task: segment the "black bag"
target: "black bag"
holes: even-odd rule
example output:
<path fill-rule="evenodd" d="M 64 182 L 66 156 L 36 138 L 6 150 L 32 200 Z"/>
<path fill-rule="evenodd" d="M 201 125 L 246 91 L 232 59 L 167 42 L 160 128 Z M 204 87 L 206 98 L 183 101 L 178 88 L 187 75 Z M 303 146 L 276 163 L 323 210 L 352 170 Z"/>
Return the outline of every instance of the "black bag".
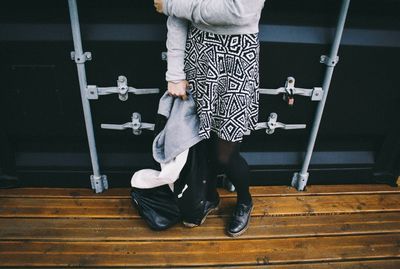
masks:
<path fill-rule="evenodd" d="M 206 180 L 208 172 L 207 168 L 206 149 L 204 140 L 190 147 L 187 160 L 178 178 L 174 184 L 174 192 L 171 191 L 168 185 L 166 185 L 150 189 L 144 189 L 132 188 L 131 194 L 133 203 L 137 208 L 141 216 L 153 230 L 165 230 L 183 219 L 191 223 L 200 224 L 204 210 L 206 194 Z M 157 114 L 154 135 L 155 136 L 164 128 L 167 120 L 165 116 Z M 158 170 L 161 169 L 160 165 L 154 160 Z"/>
<path fill-rule="evenodd" d="M 162 186 L 150 189 L 146 189 L 132 188 L 131 193 L 132 201 L 138 210 L 140 215 L 147 223 L 153 230 L 164 230 L 170 227 L 175 224 L 181 220 L 181 215 L 173 194 L 167 184 Z"/>
<path fill-rule="evenodd" d="M 203 139 L 189 149 L 188 157 L 186 163 L 181 172 L 178 179 L 174 184 L 174 192 L 177 203 L 183 220 L 187 222 L 199 225 L 204 215 L 204 211 L 206 199 L 207 184 L 208 176 L 208 162 L 206 156 L 206 145 Z"/>

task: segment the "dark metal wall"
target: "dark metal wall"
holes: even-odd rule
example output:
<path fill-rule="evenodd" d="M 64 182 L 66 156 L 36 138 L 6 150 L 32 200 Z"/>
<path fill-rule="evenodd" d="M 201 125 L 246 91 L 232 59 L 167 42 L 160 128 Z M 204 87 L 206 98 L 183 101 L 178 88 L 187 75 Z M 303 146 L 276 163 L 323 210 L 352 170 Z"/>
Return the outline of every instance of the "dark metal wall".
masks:
<path fill-rule="evenodd" d="M 89 186 L 90 163 L 75 63 L 71 61 L 69 55 L 73 47 L 68 14 L 67 1 L 10 1 L 0 9 L 1 85 L 0 147 L 2 172 L 17 173 L 23 186 Z M 400 38 L 399 1 L 360 1 L 352 0 L 350 7 L 339 63 L 336 67 L 311 166 L 309 183 L 395 182 L 400 168 L 399 116 L 400 90 L 397 82 L 400 56 Z M 84 1 L 77 2 L 81 19 L 84 50 L 92 52 L 94 59 L 86 64 L 88 83 L 100 86 L 115 86 L 118 74 L 126 75 L 131 86 L 165 88 L 164 75 L 166 65 L 159 56 L 165 49 L 165 17 L 154 13 L 151 1 Z M 306 1 L 272 0 L 267 2 L 261 21 L 261 87 L 266 88 L 282 87 L 287 76 L 294 76 L 298 87 L 310 88 L 321 85 L 325 66 L 319 63 L 320 55 L 328 53 L 332 37 L 330 28 L 335 26 L 340 1 Z M 146 132 L 136 137 L 129 131 L 120 132 L 100 129 L 100 123 L 126 123 L 132 112 L 140 112 L 144 122 L 153 122 L 160 95 L 130 96 L 128 101 L 121 103 L 116 95 L 110 95 L 91 102 L 96 139 L 102 173 L 107 174 L 111 186 L 128 186 L 131 174 L 138 169 L 150 167 L 153 163 L 150 153 L 152 133 Z M 278 130 L 271 136 L 259 130 L 243 141 L 242 150 L 252 169 L 253 184 L 290 184 L 292 173 L 299 170 L 308 139 L 310 128 L 304 130 L 283 131 Z M 296 97 L 295 107 L 288 107 L 279 96 L 263 95 L 260 104 L 260 121 L 265 121 L 269 113 L 277 111 L 279 121 L 287 123 L 304 123 L 311 127 L 316 105 L 305 97 Z"/>

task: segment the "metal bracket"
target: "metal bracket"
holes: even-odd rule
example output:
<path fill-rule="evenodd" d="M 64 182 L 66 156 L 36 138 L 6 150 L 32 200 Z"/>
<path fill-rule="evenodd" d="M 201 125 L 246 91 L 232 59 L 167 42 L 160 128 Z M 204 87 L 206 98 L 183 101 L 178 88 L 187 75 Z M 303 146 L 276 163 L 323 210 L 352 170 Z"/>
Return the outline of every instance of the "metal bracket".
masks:
<path fill-rule="evenodd" d="M 288 77 L 285 83 L 285 87 L 281 87 L 276 89 L 259 89 L 259 93 L 261 94 L 276 95 L 280 94 L 284 94 L 284 98 L 289 95 L 289 96 L 298 95 L 309 97 L 311 97 L 312 102 L 313 101 L 318 101 L 322 100 L 323 95 L 323 91 L 321 87 L 315 87 L 311 89 L 299 88 L 295 87 L 295 78 L 293 77 Z"/>
<path fill-rule="evenodd" d="M 91 52 L 86 52 L 82 54 L 78 54 L 74 51 L 72 51 L 71 54 L 71 59 L 75 61 L 77 64 L 86 63 L 84 62 L 92 60 L 92 56 Z"/>
<path fill-rule="evenodd" d="M 322 89 L 322 87 L 314 87 L 312 91 L 311 100 L 314 101 L 318 101 L 322 100 L 323 95 L 324 93 Z"/>
<path fill-rule="evenodd" d="M 95 190 L 96 193 L 100 193 L 108 189 L 108 183 L 107 176 L 105 175 L 101 175 L 98 177 L 97 177 L 93 175 L 90 176 L 91 186 L 93 190 Z"/>
<path fill-rule="evenodd" d="M 160 90 L 158 88 L 138 89 L 133 87 L 129 87 L 127 82 L 127 78 L 126 77 L 122 75 L 118 77 L 117 83 L 117 87 L 98 87 L 95 85 L 88 85 L 86 89 L 86 95 L 89 100 L 97 100 L 100 94 L 101 95 L 107 95 L 116 93 L 119 95 L 119 99 L 122 101 L 126 101 L 128 98 L 128 93 L 132 93 L 137 95 L 148 94 L 155 94 L 159 93 Z"/>
<path fill-rule="evenodd" d="M 306 187 L 309 175 L 309 173 L 308 172 L 304 174 L 297 172 L 295 173 L 294 173 L 291 184 L 294 187 L 299 191 L 303 191 L 305 188 Z"/>
<path fill-rule="evenodd" d="M 101 124 L 101 128 L 104 129 L 120 130 L 124 130 L 130 128 L 132 128 L 134 136 L 135 135 L 139 135 L 141 134 L 143 129 L 154 131 L 155 125 L 155 124 L 141 122 L 141 114 L 136 112 L 135 111 L 132 115 L 132 121 L 124 124 Z"/>
<path fill-rule="evenodd" d="M 168 52 L 162 52 L 161 55 L 161 60 L 163 61 L 167 61 L 168 60 L 167 53 Z"/>
<path fill-rule="evenodd" d="M 96 85 L 87 85 L 86 91 L 86 95 L 87 99 L 92 100 L 97 100 L 98 98 L 98 89 Z"/>
<path fill-rule="evenodd" d="M 275 129 L 279 128 L 287 130 L 298 129 L 302 129 L 306 128 L 306 124 L 286 124 L 279 122 L 277 122 L 278 115 L 275 113 L 271 113 L 268 118 L 268 122 L 260 122 L 256 124 L 255 130 L 266 129 L 266 133 L 269 134 L 273 134 L 275 131 Z M 246 134 L 244 135 L 248 135 L 250 134 L 250 130 L 244 133 Z"/>
<path fill-rule="evenodd" d="M 320 58 L 320 63 L 322 63 L 328 66 L 334 67 L 338 62 L 339 61 L 339 57 L 337 56 L 333 59 L 326 55 L 321 55 Z"/>

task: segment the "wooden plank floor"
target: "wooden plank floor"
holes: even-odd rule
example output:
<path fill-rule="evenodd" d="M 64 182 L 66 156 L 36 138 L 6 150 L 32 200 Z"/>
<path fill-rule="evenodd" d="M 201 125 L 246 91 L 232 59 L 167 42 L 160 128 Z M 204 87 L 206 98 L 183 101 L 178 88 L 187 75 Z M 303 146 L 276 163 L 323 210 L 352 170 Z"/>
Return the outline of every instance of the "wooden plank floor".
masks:
<path fill-rule="evenodd" d="M 287 268 L 299 269 L 306 268 L 400 268 L 400 189 L 384 185 L 337 185 L 333 186 L 311 186 L 304 192 L 298 192 L 292 188 L 280 186 L 251 188 L 255 205 L 249 230 L 240 238 L 229 238 L 224 232 L 235 201 L 234 194 L 221 190 L 222 205 L 219 211 L 209 216 L 203 226 L 191 229 L 179 224 L 166 231 L 156 232 L 149 229 L 130 203 L 129 189 L 111 189 L 102 194 L 95 194 L 89 189 L 48 189 L 44 188 L 0 190 L 0 267 L 107 267 L 111 268 L 126 267 L 224 267 L 228 266 L 252 268 L 260 267 L 276 269 Z"/>

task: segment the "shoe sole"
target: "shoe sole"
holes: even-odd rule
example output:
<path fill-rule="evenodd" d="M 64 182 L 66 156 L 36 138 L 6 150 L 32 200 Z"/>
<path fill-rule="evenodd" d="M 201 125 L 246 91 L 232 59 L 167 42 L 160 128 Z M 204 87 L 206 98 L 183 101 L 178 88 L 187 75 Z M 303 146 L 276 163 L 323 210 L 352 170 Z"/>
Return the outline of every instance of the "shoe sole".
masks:
<path fill-rule="evenodd" d="M 249 227 L 250 222 L 251 218 L 251 214 L 254 208 L 254 205 L 251 209 L 249 218 L 247 223 L 245 227 L 240 231 L 236 233 L 232 233 L 228 231 L 227 232 L 230 237 L 238 237 L 244 233 L 246 232 Z"/>
<path fill-rule="evenodd" d="M 183 225 L 186 227 L 191 228 L 197 227 L 203 224 L 205 221 L 207 217 L 210 213 L 218 210 L 221 202 L 221 200 L 220 200 L 216 207 L 209 210 L 205 215 L 201 221 L 199 225 L 192 223 L 190 223 L 183 221 Z"/>

